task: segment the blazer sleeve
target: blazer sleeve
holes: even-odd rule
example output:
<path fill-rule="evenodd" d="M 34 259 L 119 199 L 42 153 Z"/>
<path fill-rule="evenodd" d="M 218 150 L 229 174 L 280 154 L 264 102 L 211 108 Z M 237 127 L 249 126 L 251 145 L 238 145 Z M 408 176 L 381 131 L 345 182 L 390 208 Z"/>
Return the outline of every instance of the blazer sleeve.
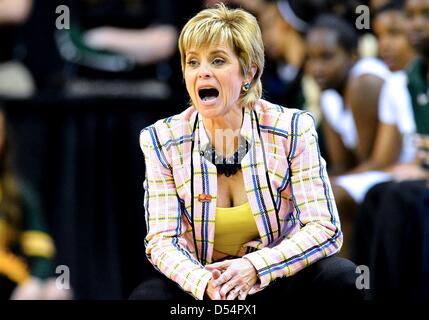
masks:
<path fill-rule="evenodd" d="M 342 244 L 342 234 L 337 210 L 326 170 L 326 163 L 320 154 L 313 118 L 307 112 L 294 113 L 290 134 L 290 139 L 286 139 L 290 146 L 289 158 L 290 170 L 290 188 L 286 189 L 293 203 L 294 209 L 294 217 L 300 225 L 300 229 L 290 237 L 283 240 L 277 245 L 271 248 L 264 248 L 244 256 L 255 266 L 260 279 L 259 290 L 265 287 L 273 280 L 280 277 L 291 276 L 311 264 L 322 258 L 338 252 Z"/>
<path fill-rule="evenodd" d="M 145 161 L 144 203 L 147 234 L 145 239 L 146 255 L 155 268 L 166 276 L 174 281 L 185 291 L 191 294 L 197 299 L 203 299 L 207 284 L 211 277 L 211 273 L 187 250 L 186 245 L 181 237 L 182 231 L 186 229 L 182 223 L 181 209 L 171 169 L 166 156 L 159 132 L 153 125 L 142 131 L 140 135 L 140 145 L 144 155 Z"/>

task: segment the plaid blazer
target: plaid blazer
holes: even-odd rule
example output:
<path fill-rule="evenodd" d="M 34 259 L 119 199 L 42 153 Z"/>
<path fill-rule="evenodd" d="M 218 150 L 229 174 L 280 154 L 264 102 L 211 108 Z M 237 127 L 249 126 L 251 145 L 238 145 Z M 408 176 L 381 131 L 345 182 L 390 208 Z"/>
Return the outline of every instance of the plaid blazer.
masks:
<path fill-rule="evenodd" d="M 293 275 L 315 261 L 335 253 L 341 248 L 342 240 L 339 218 L 326 170 L 326 164 L 319 151 L 313 118 L 307 112 L 284 108 L 260 99 L 254 106 L 260 127 L 259 136 L 254 112 L 246 107 L 240 134 L 250 143 L 250 148 L 241 163 L 247 196 L 259 233 L 259 237 L 242 245 L 239 255 L 248 259 L 256 268 L 260 281 L 259 291 L 276 278 Z M 200 115 L 195 122 L 198 111 L 191 106 L 181 113 L 159 121 L 141 130 L 140 143 L 145 159 L 144 201 L 147 235 L 145 239 L 146 255 L 155 268 L 180 285 L 182 289 L 201 300 L 212 274 L 203 267 L 212 261 L 215 227 L 217 184 L 217 174 L 215 165 L 205 159 L 201 152 L 210 143 Z M 195 124 L 193 156 L 193 199 L 191 199 L 191 151 L 194 126 Z M 211 194 L 212 201 L 200 201 L 199 194 Z M 194 207 L 193 218 L 191 212 L 191 200 Z"/>

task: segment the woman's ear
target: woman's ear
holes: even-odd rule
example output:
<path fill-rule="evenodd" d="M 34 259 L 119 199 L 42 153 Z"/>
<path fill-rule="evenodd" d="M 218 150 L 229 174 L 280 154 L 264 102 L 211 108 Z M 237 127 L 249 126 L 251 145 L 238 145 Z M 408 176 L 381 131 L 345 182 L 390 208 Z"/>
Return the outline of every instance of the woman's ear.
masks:
<path fill-rule="evenodd" d="M 249 71 L 245 82 L 251 83 L 253 80 L 258 70 L 258 67 L 256 65 L 252 65 Z"/>

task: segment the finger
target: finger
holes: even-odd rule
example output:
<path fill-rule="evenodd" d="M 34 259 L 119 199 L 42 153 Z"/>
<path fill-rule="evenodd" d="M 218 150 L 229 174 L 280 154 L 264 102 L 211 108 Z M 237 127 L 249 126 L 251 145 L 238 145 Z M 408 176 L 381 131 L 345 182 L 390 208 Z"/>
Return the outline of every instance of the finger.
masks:
<path fill-rule="evenodd" d="M 206 265 L 205 268 L 209 270 L 218 269 L 222 270 L 228 268 L 228 267 L 232 262 L 228 260 L 226 260 L 224 261 L 218 262 Z"/>
<path fill-rule="evenodd" d="M 240 290 L 239 288 L 235 288 L 231 290 L 226 298 L 226 300 L 235 300 L 238 296 L 240 294 Z"/>
<path fill-rule="evenodd" d="M 217 279 L 221 276 L 221 272 L 218 270 L 216 269 L 212 271 L 212 277 L 215 281 Z"/>
<path fill-rule="evenodd" d="M 250 289 L 247 294 L 250 295 L 257 293 L 259 291 L 260 285 L 258 282 L 257 284 L 253 285 Z"/>
<path fill-rule="evenodd" d="M 223 285 L 220 289 L 220 293 L 222 297 L 226 298 L 228 294 L 231 290 L 235 290 L 236 288 L 241 289 L 243 289 L 243 285 L 238 276 L 236 277 L 234 277 L 229 281 Z"/>
<path fill-rule="evenodd" d="M 221 300 L 220 290 L 216 290 L 215 288 L 213 300 Z"/>
<path fill-rule="evenodd" d="M 249 295 L 255 294 L 257 292 L 256 289 L 252 287 L 248 292 Z"/>
<path fill-rule="evenodd" d="M 222 298 L 226 298 L 229 292 L 235 288 L 236 287 L 234 283 L 230 282 L 227 282 L 222 286 L 220 290 L 220 294 Z"/>
<path fill-rule="evenodd" d="M 247 296 L 247 291 L 243 290 L 240 290 L 240 292 L 238 296 L 238 300 L 245 300 Z"/>
<path fill-rule="evenodd" d="M 233 272 L 229 270 L 228 270 L 222 274 L 215 282 L 214 280 L 214 286 L 216 287 L 221 285 L 227 282 L 232 279 L 233 275 Z"/>

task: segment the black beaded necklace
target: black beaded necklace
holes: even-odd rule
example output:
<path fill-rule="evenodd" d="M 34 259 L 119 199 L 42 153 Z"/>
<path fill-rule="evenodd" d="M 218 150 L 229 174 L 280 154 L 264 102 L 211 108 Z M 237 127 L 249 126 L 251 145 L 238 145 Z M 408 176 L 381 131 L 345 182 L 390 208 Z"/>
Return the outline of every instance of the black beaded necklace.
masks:
<path fill-rule="evenodd" d="M 219 174 L 223 174 L 228 177 L 237 173 L 241 168 L 241 162 L 244 157 L 247 153 L 249 149 L 249 144 L 245 138 L 241 137 L 241 141 L 239 146 L 235 153 L 232 156 L 225 158 L 217 153 L 213 145 L 206 148 L 203 152 L 206 159 L 216 165 L 218 175 Z"/>

